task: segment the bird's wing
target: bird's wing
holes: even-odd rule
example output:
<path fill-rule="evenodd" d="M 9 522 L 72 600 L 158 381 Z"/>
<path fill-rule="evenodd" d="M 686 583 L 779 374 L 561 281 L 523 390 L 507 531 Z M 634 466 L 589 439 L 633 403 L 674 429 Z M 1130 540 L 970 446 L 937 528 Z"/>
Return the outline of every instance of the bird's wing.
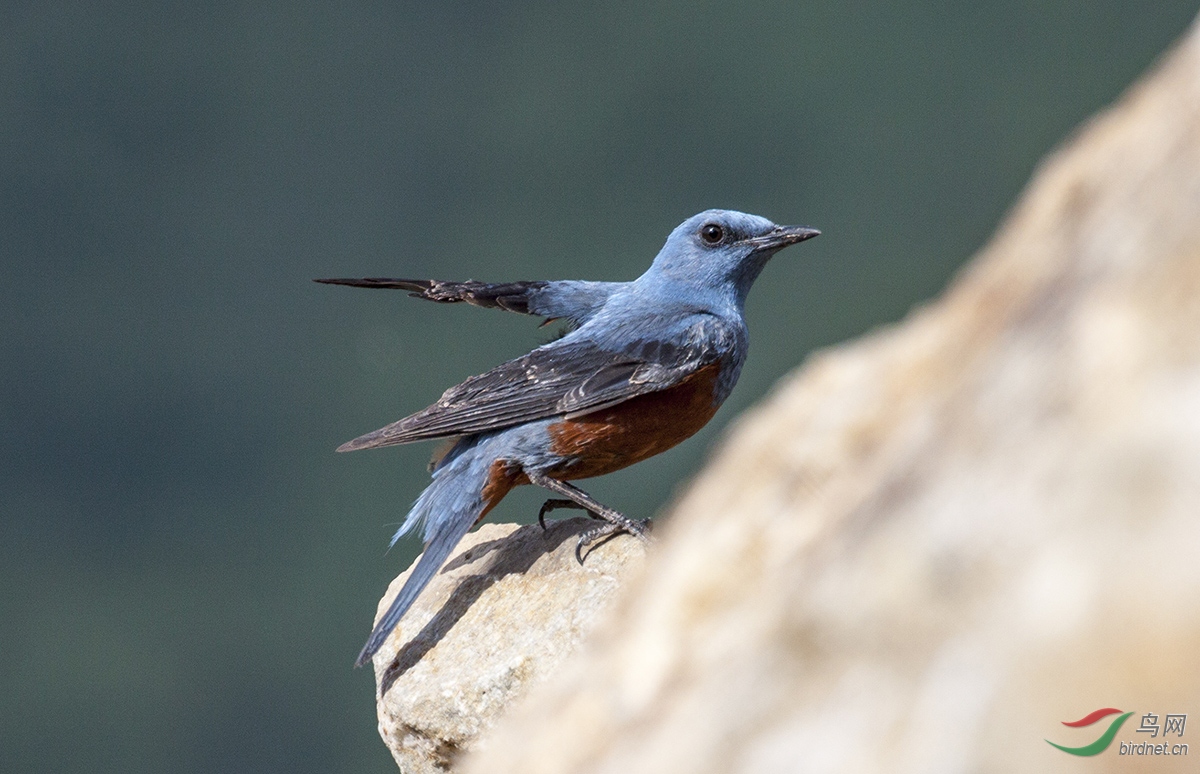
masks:
<path fill-rule="evenodd" d="M 557 319 L 566 319 L 580 325 L 605 303 L 611 294 L 624 283 L 577 281 L 521 281 L 506 283 L 488 283 L 469 280 L 463 282 L 390 278 L 330 278 L 313 280 L 319 283 L 378 289 L 394 289 L 407 290 L 411 296 L 441 303 L 465 303 L 484 308 L 490 308 Z"/>
<path fill-rule="evenodd" d="M 344 444 L 339 451 L 381 447 L 440 437 L 487 432 L 554 416 L 578 416 L 611 406 L 637 396 L 671 387 L 716 358 L 711 351 L 656 341 L 640 341 L 614 352 L 589 342 L 560 340 L 468 380 L 446 391 L 439 401 L 422 411 Z"/>
<path fill-rule="evenodd" d="M 529 297 L 530 293 L 548 285 L 547 281 L 522 281 L 507 283 L 488 283 L 472 281 L 458 282 L 388 278 L 332 278 L 313 280 L 320 283 L 379 289 L 399 289 L 409 291 L 411 296 L 441 303 L 454 303 L 463 302 L 485 308 L 497 308 L 524 314 L 537 314 L 529 309 Z"/>

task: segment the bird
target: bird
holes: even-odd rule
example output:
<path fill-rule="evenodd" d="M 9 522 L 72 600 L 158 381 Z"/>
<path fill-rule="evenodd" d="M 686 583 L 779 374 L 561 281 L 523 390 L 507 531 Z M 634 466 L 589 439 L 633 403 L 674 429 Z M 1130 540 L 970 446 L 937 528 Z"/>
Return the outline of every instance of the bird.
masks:
<path fill-rule="evenodd" d="M 636 520 L 600 503 L 571 482 L 614 472 L 671 448 L 704 427 L 731 392 L 746 360 L 748 339 L 744 308 L 748 291 L 771 257 L 782 249 L 821 234 L 808 226 L 780 226 L 765 218 L 736 211 L 711 209 L 690 217 L 673 230 L 646 272 L 628 282 L 568 280 L 496 283 L 378 278 L 313 280 L 325 284 L 408 291 L 414 297 L 441 303 L 461 303 L 541 317 L 565 324 L 566 334 L 451 388 L 427 408 L 339 446 L 340 453 L 436 439 L 451 439 L 453 445 L 431 464 L 431 483 L 418 497 L 391 542 L 422 526 L 425 549 L 408 579 L 372 631 L 354 666 L 370 661 L 464 535 L 518 485 L 535 485 L 558 495 L 543 504 L 538 521 L 555 508 L 580 508 L 603 523 L 580 534 L 575 553 L 582 563 L 583 549 L 620 532 L 648 540 L 649 519 Z"/>

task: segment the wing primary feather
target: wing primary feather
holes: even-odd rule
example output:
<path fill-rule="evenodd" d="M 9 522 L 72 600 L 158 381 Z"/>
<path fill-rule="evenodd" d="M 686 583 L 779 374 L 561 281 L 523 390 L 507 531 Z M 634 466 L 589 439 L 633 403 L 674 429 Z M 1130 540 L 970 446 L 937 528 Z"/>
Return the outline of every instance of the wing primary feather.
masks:
<path fill-rule="evenodd" d="M 327 278 L 313 280 L 319 283 L 378 289 L 399 289 L 409 291 L 411 296 L 441 303 L 456 303 L 463 302 L 483 308 L 496 308 L 522 314 L 537 314 L 530 311 L 530 294 L 547 286 L 548 281 L 521 281 L 506 283 L 486 283 L 469 280 L 462 282 L 392 278 Z"/>
<path fill-rule="evenodd" d="M 398 289 L 410 291 L 413 295 L 418 296 L 428 291 L 433 284 L 432 280 L 415 280 L 384 278 L 324 278 L 312 280 L 316 283 L 378 289 Z"/>

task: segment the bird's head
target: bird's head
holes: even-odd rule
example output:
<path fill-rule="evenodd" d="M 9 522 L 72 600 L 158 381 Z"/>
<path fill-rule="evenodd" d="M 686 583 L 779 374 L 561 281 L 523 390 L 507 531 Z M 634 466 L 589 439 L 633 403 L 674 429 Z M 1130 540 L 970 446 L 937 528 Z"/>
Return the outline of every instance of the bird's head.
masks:
<path fill-rule="evenodd" d="M 741 302 L 766 263 L 775 253 L 786 247 L 819 235 L 819 230 L 804 226 L 781 226 L 761 217 L 735 211 L 713 209 L 698 214 L 686 220 L 672 231 L 646 275 L 717 290 L 733 290 Z"/>

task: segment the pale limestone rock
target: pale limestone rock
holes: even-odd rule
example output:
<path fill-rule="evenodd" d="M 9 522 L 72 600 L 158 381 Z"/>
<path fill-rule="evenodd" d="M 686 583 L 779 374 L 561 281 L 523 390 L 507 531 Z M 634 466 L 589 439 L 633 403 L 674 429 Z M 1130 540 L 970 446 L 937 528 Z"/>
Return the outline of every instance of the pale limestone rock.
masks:
<path fill-rule="evenodd" d="M 741 420 L 708 469 L 678 504 L 649 566 L 623 593 L 586 648 L 501 721 L 463 768 L 483 774 L 723 772 L 1104 772 L 1132 770 L 1117 744 L 1148 739 L 1134 730 L 1142 713 L 1188 713 L 1190 756 L 1139 762 L 1146 771 L 1195 771 L 1200 757 L 1200 34 L 1195 29 L 1152 75 L 1046 161 L 999 233 L 940 299 L 895 328 L 816 356 L 763 406 Z M 1075 747 L 1096 739 L 1106 724 L 1073 730 L 1060 724 L 1106 706 L 1136 712 L 1107 752 L 1085 761 L 1049 747 L 1044 738 Z"/>
<path fill-rule="evenodd" d="M 464 538 L 444 568 L 429 584 L 373 661 L 380 692 L 377 704 L 380 733 L 405 774 L 444 773 L 483 730 L 487 729 L 510 703 L 557 668 L 579 645 L 611 601 L 622 579 L 641 568 L 645 551 L 641 541 L 622 535 L 594 547 L 580 566 L 574 555 L 577 536 L 597 522 L 577 518 L 549 522 L 545 534 L 538 525 L 486 524 Z M 377 617 L 384 612 L 409 575 L 408 570 L 393 581 L 379 605 Z"/>

